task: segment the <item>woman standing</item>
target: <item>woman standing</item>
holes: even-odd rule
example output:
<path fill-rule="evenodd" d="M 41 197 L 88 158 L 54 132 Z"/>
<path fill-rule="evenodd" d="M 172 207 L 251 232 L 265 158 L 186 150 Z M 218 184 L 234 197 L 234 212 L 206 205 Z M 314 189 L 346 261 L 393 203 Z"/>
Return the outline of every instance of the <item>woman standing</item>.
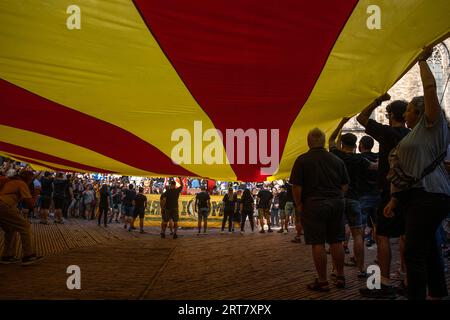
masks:
<path fill-rule="evenodd" d="M 247 216 L 253 233 L 254 231 L 254 215 L 253 217 L 254 211 L 254 199 L 249 189 L 245 189 L 242 195 L 241 201 L 240 204 L 240 210 L 242 219 L 241 222 L 241 234 L 242 234 L 246 231 L 244 230 L 245 226 Z"/>
<path fill-rule="evenodd" d="M 108 186 L 105 184 L 103 184 L 99 191 L 99 207 L 98 222 L 98 226 L 102 225 L 101 224 L 101 219 L 103 215 L 104 218 L 104 226 L 107 227 L 107 222 L 109 207 L 110 201 L 109 197 Z"/>
<path fill-rule="evenodd" d="M 224 196 L 223 201 L 223 210 L 224 212 L 222 224 L 221 233 L 222 235 L 224 232 L 225 225 L 228 219 L 229 222 L 228 232 L 234 232 L 233 220 L 235 207 L 234 206 L 234 195 L 233 188 L 228 188 L 228 193 Z"/>
<path fill-rule="evenodd" d="M 390 162 L 391 170 L 388 177 L 391 182 L 392 198 L 385 208 L 384 213 L 385 217 L 391 217 L 395 208 L 399 203 L 405 207 L 406 232 L 405 241 L 405 258 L 407 273 L 407 299 L 425 299 L 428 291 L 428 297 L 435 299 L 439 299 L 448 295 L 445 274 L 439 258 L 439 249 L 436 242 L 436 232 L 439 225 L 450 210 L 450 180 L 445 170 L 443 162 L 450 140 L 447 122 L 440 106 L 437 94 L 435 80 L 426 60 L 432 53 L 432 48 L 426 48 L 419 58 L 420 72 L 423 86 L 424 96 L 413 98 L 409 104 L 405 113 L 405 119 L 407 124 L 412 130 L 398 145 L 390 154 Z"/>

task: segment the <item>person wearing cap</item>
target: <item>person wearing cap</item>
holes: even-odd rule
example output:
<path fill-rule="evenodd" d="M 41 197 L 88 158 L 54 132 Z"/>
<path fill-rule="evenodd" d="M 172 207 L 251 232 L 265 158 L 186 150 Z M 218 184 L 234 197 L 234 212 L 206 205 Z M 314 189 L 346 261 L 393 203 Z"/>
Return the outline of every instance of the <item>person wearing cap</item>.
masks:
<path fill-rule="evenodd" d="M 381 298 L 395 298 L 396 292 L 390 281 L 390 267 L 392 258 L 390 242 L 391 238 L 400 238 L 400 256 L 401 264 L 404 270 L 404 245 L 405 225 L 404 210 L 398 206 L 394 212 L 394 216 L 389 218 L 385 217 L 383 213 L 384 207 L 389 203 L 391 196 L 390 184 L 387 178 L 389 170 L 389 163 L 388 158 L 390 153 L 398 144 L 410 131 L 406 126 L 404 116 L 408 103 L 403 100 L 395 100 L 389 103 L 386 107 L 386 114 L 389 124 L 385 125 L 371 119 L 371 115 L 375 109 L 381 105 L 383 101 L 388 101 L 391 97 L 386 93 L 376 99 L 359 114 L 356 119 L 365 129 L 365 133 L 374 138 L 379 144 L 379 156 L 377 176 L 377 186 L 381 193 L 381 198 L 376 215 L 375 228 L 377 248 L 377 259 L 381 274 L 381 288 L 371 290 L 367 288 L 361 288 L 360 292 L 364 297 Z"/>
<path fill-rule="evenodd" d="M 23 201 L 27 208 L 32 209 L 35 204 L 35 199 L 31 194 L 28 185 L 31 184 L 34 178 L 34 173 L 30 171 L 21 171 L 19 175 L 9 178 L 4 184 L 0 191 L 0 227 L 4 232 L 4 249 L 0 261 L 3 264 L 11 264 L 21 261 L 15 257 L 16 244 L 15 241 L 16 232 L 19 233 L 22 245 L 23 252 L 23 256 L 21 260 L 23 265 L 33 264 L 43 259 L 43 256 L 37 256 L 32 246 L 30 223 L 22 216 L 17 208 L 19 201 Z"/>
<path fill-rule="evenodd" d="M 377 170 L 377 164 L 369 161 L 359 154 L 356 154 L 356 146 L 357 138 L 353 133 L 339 134 L 345 124 L 350 118 L 343 118 L 336 129 L 331 135 L 329 139 L 329 151 L 344 161 L 350 180 L 349 186 L 345 196 L 345 211 L 344 218 L 345 222 L 350 228 L 354 243 L 354 261 L 358 271 L 357 277 L 365 279 L 366 275 L 364 263 L 363 221 L 361 209 L 359 201 L 360 191 L 360 183 L 362 176 L 367 169 Z M 346 238 L 344 233 L 343 238 Z"/>

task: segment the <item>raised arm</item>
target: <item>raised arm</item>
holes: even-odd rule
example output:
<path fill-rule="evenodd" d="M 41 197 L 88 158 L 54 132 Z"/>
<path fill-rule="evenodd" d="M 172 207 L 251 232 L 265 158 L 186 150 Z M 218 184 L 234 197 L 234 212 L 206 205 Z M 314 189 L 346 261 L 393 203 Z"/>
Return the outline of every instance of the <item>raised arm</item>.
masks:
<path fill-rule="evenodd" d="M 348 122 L 350 118 L 348 118 L 344 117 L 330 136 L 328 141 L 330 150 L 332 148 L 339 148 L 340 137 L 337 139 L 344 125 Z"/>
<path fill-rule="evenodd" d="M 430 69 L 426 60 L 430 57 L 433 51 L 433 47 L 426 47 L 418 58 L 419 62 L 420 72 L 423 88 L 424 96 L 425 110 L 425 114 L 426 118 L 430 124 L 436 123 L 439 118 L 441 110 L 437 93 L 436 82 L 434 77 Z"/>
<path fill-rule="evenodd" d="M 364 127 L 366 127 L 372 113 L 378 106 L 380 106 L 383 101 L 387 101 L 391 99 L 390 94 L 386 93 L 381 96 L 375 99 L 371 104 L 361 111 L 361 112 L 357 117 L 356 119 L 360 125 L 361 124 Z"/>

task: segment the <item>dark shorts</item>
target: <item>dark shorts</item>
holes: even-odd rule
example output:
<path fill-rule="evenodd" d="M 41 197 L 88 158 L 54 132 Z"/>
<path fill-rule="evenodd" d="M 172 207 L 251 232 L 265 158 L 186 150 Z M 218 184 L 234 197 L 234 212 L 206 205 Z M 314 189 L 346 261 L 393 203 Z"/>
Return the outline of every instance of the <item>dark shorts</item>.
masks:
<path fill-rule="evenodd" d="M 359 200 L 360 202 L 362 217 L 362 222 L 364 226 L 367 226 L 372 228 L 376 223 L 376 218 L 378 207 L 380 203 L 380 194 L 378 193 L 375 193 L 371 194 L 366 194 L 361 196 Z"/>
<path fill-rule="evenodd" d="M 400 204 L 394 211 L 394 217 L 390 218 L 386 218 L 383 213 L 386 206 L 390 199 L 390 195 L 387 193 L 382 193 L 380 204 L 377 211 L 376 226 L 376 234 L 382 236 L 393 238 L 397 238 L 405 234 L 405 224 L 404 209 Z"/>
<path fill-rule="evenodd" d="M 209 214 L 209 209 L 207 208 L 199 208 L 198 213 L 198 217 L 203 219 L 207 219 Z"/>
<path fill-rule="evenodd" d="M 174 208 L 176 209 L 164 209 L 162 212 L 162 218 L 163 222 L 168 222 L 171 220 L 175 221 L 173 222 L 178 222 L 179 218 L 178 208 Z"/>
<path fill-rule="evenodd" d="M 363 225 L 362 220 L 361 209 L 359 201 L 351 199 L 345 199 L 345 213 L 344 217 L 345 221 L 345 224 L 348 224 L 350 228 L 362 228 Z"/>
<path fill-rule="evenodd" d="M 41 209 L 49 209 L 51 204 L 51 197 L 47 195 L 41 195 L 40 198 L 40 205 Z"/>
<path fill-rule="evenodd" d="M 123 215 L 130 217 L 132 217 L 134 213 L 133 206 L 124 205 L 123 208 Z"/>
<path fill-rule="evenodd" d="M 259 219 L 261 219 L 265 218 L 267 220 L 271 219 L 270 218 L 270 209 L 268 208 L 259 208 L 258 211 L 258 215 Z"/>
<path fill-rule="evenodd" d="M 143 219 L 145 215 L 145 208 L 136 208 L 138 207 L 134 208 L 134 213 L 133 217 L 135 218 L 140 217 L 138 218 Z"/>
<path fill-rule="evenodd" d="M 343 224 L 342 224 L 345 205 L 344 199 L 335 199 L 311 198 L 305 201 L 302 214 L 301 212 L 301 221 L 304 229 L 305 243 L 309 245 L 322 244 L 328 243 L 332 244 L 340 242 L 340 235 L 342 234 Z"/>
<path fill-rule="evenodd" d="M 54 204 L 55 209 L 63 209 L 65 201 L 65 197 L 61 196 L 56 196 L 53 198 Z"/>

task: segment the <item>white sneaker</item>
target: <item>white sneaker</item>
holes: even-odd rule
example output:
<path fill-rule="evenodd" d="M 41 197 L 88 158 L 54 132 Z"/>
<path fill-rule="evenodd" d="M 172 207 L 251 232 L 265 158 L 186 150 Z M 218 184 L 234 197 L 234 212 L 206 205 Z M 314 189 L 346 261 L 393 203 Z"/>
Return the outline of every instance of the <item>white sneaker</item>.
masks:
<path fill-rule="evenodd" d="M 285 235 L 287 235 L 288 231 L 286 230 L 284 230 L 283 233 Z"/>
<path fill-rule="evenodd" d="M 240 231 L 240 234 L 243 235 L 244 235 L 244 231 Z"/>

